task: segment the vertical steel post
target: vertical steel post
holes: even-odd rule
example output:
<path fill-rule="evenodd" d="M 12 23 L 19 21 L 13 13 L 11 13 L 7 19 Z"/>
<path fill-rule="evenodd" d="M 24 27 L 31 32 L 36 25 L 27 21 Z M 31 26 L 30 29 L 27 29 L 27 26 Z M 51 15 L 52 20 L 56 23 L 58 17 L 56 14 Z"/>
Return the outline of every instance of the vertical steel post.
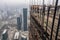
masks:
<path fill-rule="evenodd" d="M 41 8 L 39 8 L 39 12 L 40 18 L 40 26 L 41 24 Z M 41 3 L 41 2 L 40 1 L 40 3 Z M 39 7 L 40 7 L 40 6 L 39 5 Z"/>
<path fill-rule="evenodd" d="M 49 16 L 50 6 L 48 6 L 48 10 L 47 17 L 46 29 L 46 33 L 47 31 L 48 22 Z"/>
<path fill-rule="evenodd" d="M 57 28 L 55 40 L 57 40 L 58 32 L 59 32 L 60 20 L 60 15 L 59 13 L 59 18 Z"/>
<path fill-rule="evenodd" d="M 45 10 L 45 5 L 43 5 L 43 9 L 42 18 L 42 26 L 44 26 L 44 22 Z"/>
<path fill-rule="evenodd" d="M 53 32 L 54 24 L 56 13 L 58 2 L 58 0 L 56 0 L 55 8 L 54 13 L 52 24 L 51 33 L 50 40 L 52 40 L 52 36 Z"/>
<path fill-rule="evenodd" d="M 46 32 L 47 34 L 47 30 L 48 24 L 49 16 L 50 12 L 49 14 L 50 8 L 50 6 L 48 6 L 48 10 L 47 17 L 46 28 Z M 47 38 L 47 35 L 46 36 Z"/>
<path fill-rule="evenodd" d="M 41 25 L 43 29 L 44 26 L 45 5 L 44 5 L 44 0 L 43 0 L 43 10 L 42 10 L 42 23 Z M 42 38 L 44 34 L 42 34 Z M 41 32 L 44 33 L 44 32 Z M 42 30 L 43 31 L 43 30 Z"/>
<path fill-rule="evenodd" d="M 33 4 L 34 8 L 34 14 L 36 10 L 35 7 L 35 0 L 34 1 L 34 6 Z"/>
<path fill-rule="evenodd" d="M 43 1 L 43 6 L 42 17 L 42 26 L 44 26 L 44 19 L 45 9 L 44 0 Z"/>

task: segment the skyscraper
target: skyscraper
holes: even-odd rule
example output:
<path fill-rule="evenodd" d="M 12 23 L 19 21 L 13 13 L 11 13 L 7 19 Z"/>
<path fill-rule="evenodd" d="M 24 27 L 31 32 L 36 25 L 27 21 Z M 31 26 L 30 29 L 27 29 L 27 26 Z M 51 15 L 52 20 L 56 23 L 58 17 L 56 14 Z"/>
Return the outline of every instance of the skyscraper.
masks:
<path fill-rule="evenodd" d="M 24 31 L 27 31 L 27 8 L 23 8 L 23 21 Z"/>
<path fill-rule="evenodd" d="M 17 29 L 20 30 L 21 30 L 22 22 L 22 16 L 20 14 L 20 17 L 17 17 Z"/>

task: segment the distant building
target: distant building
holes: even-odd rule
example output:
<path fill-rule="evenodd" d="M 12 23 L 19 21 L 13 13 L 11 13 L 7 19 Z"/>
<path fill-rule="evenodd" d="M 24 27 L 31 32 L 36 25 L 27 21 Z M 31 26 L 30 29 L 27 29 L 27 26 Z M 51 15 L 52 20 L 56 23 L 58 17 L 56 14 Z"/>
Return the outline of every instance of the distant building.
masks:
<path fill-rule="evenodd" d="M 27 40 L 27 38 L 25 38 L 21 37 L 21 40 Z"/>
<path fill-rule="evenodd" d="M 23 8 L 23 23 L 24 31 L 27 31 L 27 8 Z"/>
<path fill-rule="evenodd" d="M 26 35 L 22 35 L 21 33 L 21 40 L 27 40 L 27 39 Z"/>
<path fill-rule="evenodd" d="M 8 34 L 7 29 L 5 29 L 2 34 L 2 40 L 7 40 L 8 36 Z"/>
<path fill-rule="evenodd" d="M 17 18 L 17 29 L 20 30 L 21 30 L 22 22 L 22 16 L 18 17 Z"/>
<path fill-rule="evenodd" d="M 19 40 L 19 32 L 16 32 L 14 36 L 14 40 Z"/>

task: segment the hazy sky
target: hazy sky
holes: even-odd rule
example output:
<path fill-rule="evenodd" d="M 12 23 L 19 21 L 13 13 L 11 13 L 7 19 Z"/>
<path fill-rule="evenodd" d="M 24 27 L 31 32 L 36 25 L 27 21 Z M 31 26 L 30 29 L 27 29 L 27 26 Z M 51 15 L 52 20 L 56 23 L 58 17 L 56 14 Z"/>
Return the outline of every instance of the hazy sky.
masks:
<path fill-rule="evenodd" d="M 0 5 L 15 5 L 26 4 L 32 4 L 32 0 L 0 0 Z M 49 4 L 50 3 L 51 5 L 53 0 L 45 0 L 45 4 Z M 43 0 L 38 0 L 38 4 L 42 4 Z M 35 2 L 36 4 L 37 0 L 35 0 Z M 60 4 L 60 0 L 59 0 L 59 4 Z M 49 3 L 49 1 L 50 1 L 50 2 Z"/>
<path fill-rule="evenodd" d="M 25 4 L 29 3 L 29 0 L 0 0 L 0 4 L 8 4 L 6 5 L 12 4 L 10 5 L 17 4 Z"/>

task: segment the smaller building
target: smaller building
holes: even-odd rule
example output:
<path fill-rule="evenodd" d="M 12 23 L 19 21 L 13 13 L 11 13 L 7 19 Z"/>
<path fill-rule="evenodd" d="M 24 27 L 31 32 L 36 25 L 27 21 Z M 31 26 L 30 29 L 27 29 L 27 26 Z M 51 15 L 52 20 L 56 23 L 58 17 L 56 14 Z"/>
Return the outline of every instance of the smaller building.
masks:
<path fill-rule="evenodd" d="M 27 40 L 27 38 L 25 38 L 21 37 L 21 40 Z"/>
<path fill-rule="evenodd" d="M 27 40 L 27 37 L 25 35 L 21 35 L 21 40 Z"/>
<path fill-rule="evenodd" d="M 8 32 L 7 29 L 5 29 L 2 34 L 2 40 L 7 40 L 8 36 Z"/>
<path fill-rule="evenodd" d="M 21 30 L 22 21 L 20 20 L 22 20 L 21 17 L 17 17 L 17 29 L 20 30 Z"/>
<path fill-rule="evenodd" d="M 19 40 L 19 32 L 16 32 L 14 36 L 14 40 Z"/>

